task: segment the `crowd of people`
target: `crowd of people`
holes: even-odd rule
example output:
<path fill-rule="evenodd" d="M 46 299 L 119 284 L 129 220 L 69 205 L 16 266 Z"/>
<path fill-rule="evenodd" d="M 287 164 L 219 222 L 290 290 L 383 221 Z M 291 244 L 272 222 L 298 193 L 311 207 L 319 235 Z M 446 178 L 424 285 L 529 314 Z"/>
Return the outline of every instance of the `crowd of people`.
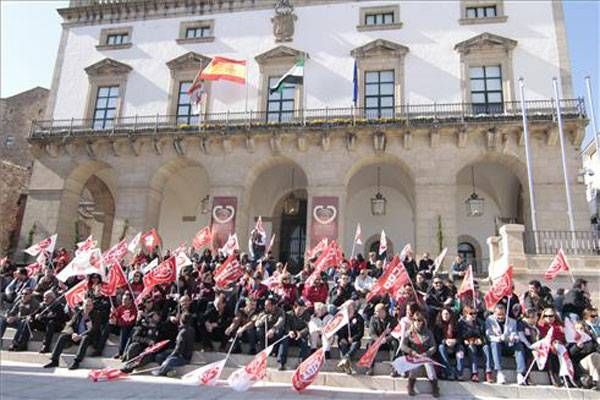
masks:
<path fill-rule="evenodd" d="M 530 281 L 527 292 L 502 298 L 492 310 L 487 310 L 476 280 L 472 291 L 458 296 L 457 290 L 467 270 L 465 262 L 458 255 L 445 275 L 437 273 L 432 259 L 425 253 L 417 262 L 410 253 L 402 261 L 411 280 L 396 292 L 369 296 L 369 292 L 386 269 L 386 261 L 373 252 L 365 258 L 360 254 L 325 271 L 307 284 L 316 257 L 306 261 L 302 269 L 294 273 L 269 254 L 253 258 L 243 253 L 235 252 L 245 274 L 228 288 L 215 286 L 214 272 L 226 258 L 207 249 L 202 252 L 187 251 L 192 264 L 181 269 L 176 282 L 154 286 L 150 292 L 144 291 L 143 277 L 147 266 L 153 259 L 165 260 L 171 255 L 156 248 L 149 252 L 142 250 L 121 262 L 129 283 L 112 296 L 103 295 L 101 275 L 73 276 L 63 282 L 55 276 L 72 258 L 71 252 L 63 249 L 54 252 L 42 269 L 33 273 L 6 260 L 0 269 L 1 303 L 6 315 L 0 318 L 0 338 L 9 326 L 17 330 L 8 351 L 26 351 L 33 331 L 43 332 L 43 340 L 38 352 L 51 354 L 47 368 L 58 367 L 60 354 L 69 346 L 79 346 L 70 369 L 76 369 L 92 346 L 91 357 L 100 356 L 111 333 L 120 336 L 118 350 L 113 356 L 124 361 L 123 371 L 131 371 L 153 361 L 161 365 L 153 374 L 172 376 L 176 367 L 190 363 L 194 350 L 226 352 L 231 345 L 234 353 L 256 354 L 270 343 L 280 340 L 274 351 L 280 370 L 288 369 L 290 346 L 298 347 L 299 362 L 323 345 L 326 358 L 332 358 L 332 348 L 337 345 L 337 367 L 349 374 L 358 373 L 356 363 L 364 349 L 384 334 L 377 359 L 364 372 L 373 375 L 375 364 L 387 358 L 391 361 L 402 355 L 427 355 L 445 367 L 424 366 L 432 386 L 434 395 L 440 395 L 436 379 L 481 381 L 500 384 L 506 383 L 506 357 L 515 359 L 517 384 L 530 385 L 528 370 L 533 363 L 533 345 L 550 332 L 552 345 L 545 368 L 551 384 L 600 389 L 600 321 L 597 310 L 591 303 L 586 280 L 577 279 L 571 289 L 554 292 L 537 280 Z M 329 340 L 322 336 L 322 330 L 341 307 L 346 307 L 350 321 Z M 72 309 L 66 306 L 62 294 L 84 279 L 88 280 L 84 302 Z M 560 375 L 560 345 L 567 349 L 574 366 L 574 374 L 569 378 Z M 570 322 L 585 340 L 567 341 L 564 322 Z M 169 344 L 156 354 L 144 355 L 143 350 L 167 339 Z M 414 395 L 418 368 L 408 374 L 408 393 Z"/>

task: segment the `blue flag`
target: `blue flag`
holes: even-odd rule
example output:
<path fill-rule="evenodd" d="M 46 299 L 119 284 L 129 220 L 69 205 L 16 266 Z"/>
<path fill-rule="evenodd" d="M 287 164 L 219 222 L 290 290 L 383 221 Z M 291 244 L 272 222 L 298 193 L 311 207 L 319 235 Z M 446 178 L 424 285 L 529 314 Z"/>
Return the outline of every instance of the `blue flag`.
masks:
<path fill-rule="evenodd" d="M 358 96 L 358 77 L 357 64 L 355 60 L 354 64 L 353 73 L 353 103 L 355 107 L 357 106 Z"/>

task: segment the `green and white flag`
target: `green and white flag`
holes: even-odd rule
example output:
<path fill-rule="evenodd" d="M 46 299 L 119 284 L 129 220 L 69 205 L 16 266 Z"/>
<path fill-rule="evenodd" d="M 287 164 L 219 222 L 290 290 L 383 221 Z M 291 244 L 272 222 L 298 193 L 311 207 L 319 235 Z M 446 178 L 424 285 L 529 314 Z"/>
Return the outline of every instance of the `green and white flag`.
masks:
<path fill-rule="evenodd" d="M 285 74 L 277 81 L 275 85 L 274 85 L 269 88 L 271 94 L 281 89 L 284 83 L 293 84 L 302 84 L 304 75 L 304 59 L 302 59 L 297 61 L 295 65 Z"/>

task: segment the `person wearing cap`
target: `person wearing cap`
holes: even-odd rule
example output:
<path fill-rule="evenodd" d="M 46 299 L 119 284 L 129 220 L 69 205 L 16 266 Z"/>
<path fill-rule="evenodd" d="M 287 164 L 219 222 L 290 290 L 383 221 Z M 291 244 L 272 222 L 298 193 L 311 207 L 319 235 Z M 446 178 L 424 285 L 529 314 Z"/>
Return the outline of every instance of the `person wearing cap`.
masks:
<path fill-rule="evenodd" d="M 305 304 L 302 299 L 298 299 L 294 304 L 293 309 L 285 314 L 284 334 L 286 334 L 279 345 L 277 359 L 279 363 L 279 370 L 285 370 L 287 359 L 289 346 L 294 345 L 298 346 L 300 350 L 299 356 L 300 362 L 307 358 L 309 353 L 308 339 L 309 333 L 308 322 L 307 324 L 308 317 Z"/>

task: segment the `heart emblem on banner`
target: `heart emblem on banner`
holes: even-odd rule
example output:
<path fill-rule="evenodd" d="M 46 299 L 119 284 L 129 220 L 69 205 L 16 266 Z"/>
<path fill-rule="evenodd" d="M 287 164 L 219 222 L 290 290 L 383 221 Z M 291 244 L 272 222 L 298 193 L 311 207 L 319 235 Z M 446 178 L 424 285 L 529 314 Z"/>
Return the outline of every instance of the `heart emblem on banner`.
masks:
<path fill-rule="evenodd" d="M 319 205 L 313 208 L 313 215 L 316 221 L 320 223 L 325 225 L 330 223 L 334 221 L 337 215 L 337 210 L 335 206 L 331 205 L 323 206 L 324 205 Z"/>
<path fill-rule="evenodd" d="M 229 205 L 225 206 L 222 205 L 218 205 L 213 208 L 213 216 L 214 220 L 221 224 L 225 224 L 232 220 L 235 215 L 235 210 L 233 206 Z"/>

